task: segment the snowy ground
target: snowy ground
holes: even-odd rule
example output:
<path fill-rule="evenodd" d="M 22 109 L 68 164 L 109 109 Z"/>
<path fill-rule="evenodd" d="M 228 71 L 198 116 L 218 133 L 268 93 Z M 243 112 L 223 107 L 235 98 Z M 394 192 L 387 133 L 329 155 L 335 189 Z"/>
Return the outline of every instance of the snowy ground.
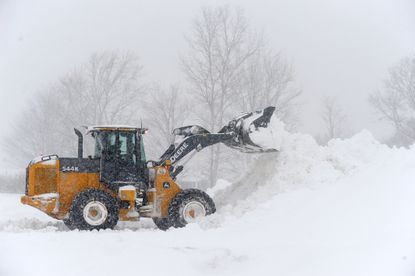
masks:
<path fill-rule="evenodd" d="M 198 224 L 192 224 L 183 229 L 175 229 L 164 232 L 155 229 L 151 221 L 118 225 L 118 229 L 113 231 L 88 232 L 68 231 L 61 222 L 52 219 L 33 208 L 21 205 L 17 195 L 0 193 L 0 276 L 41 275 L 109 275 L 150 273 L 154 275 L 309 275 L 324 276 L 415 275 L 415 149 L 391 149 L 375 141 L 369 133 L 363 132 L 345 141 L 333 141 L 326 147 L 319 147 L 310 136 L 298 134 L 285 134 L 280 153 L 260 156 L 251 171 L 239 181 L 230 185 L 219 183 L 223 189 L 214 191 L 219 212 Z"/>

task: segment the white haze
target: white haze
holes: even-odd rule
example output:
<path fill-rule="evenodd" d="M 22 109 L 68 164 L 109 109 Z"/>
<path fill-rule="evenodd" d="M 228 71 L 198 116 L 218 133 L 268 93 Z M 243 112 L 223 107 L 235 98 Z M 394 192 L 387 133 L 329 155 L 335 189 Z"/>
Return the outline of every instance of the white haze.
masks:
<path fill-rule="evenodd" d="M 379 122 L 367 100 L 369 94 L 382 86 L 382 79 L 387 78 L 387 69 L 402 57 L 415 53 L 415 3 L 409 0 L 337 0 L 211 1 L 203 0 L 149 1 L 8 1 L 0 0 L 0 121 L 3 136 L 10 132 L 14 118 L 29 104 L 29 99 L 40 89 L 47 86 L 72 69 L 87 60 L 92 52 L 107 50 L 131 50 L 139 55 L 145 67 L 146 79 L 164 84 L 184 81 L 178 63 L 179 54 L 185 51 L 184 35 L 189 32 L 192 18 L 197 15 L 201 7 L 228 4 L 232 7 L 243 8 L 253 27 L 263 30 L 271 47 L 280 51 L 295 67 L 297 84 L 303 91 L 300 131 L 316 134 L 321 132 L 320 112 L 322 95 L 333 95 L 338 99 L 349 119 L 349 127 L 354 133 L 366 127 L 380 140 L 390 135 L 390 128 Z"/>

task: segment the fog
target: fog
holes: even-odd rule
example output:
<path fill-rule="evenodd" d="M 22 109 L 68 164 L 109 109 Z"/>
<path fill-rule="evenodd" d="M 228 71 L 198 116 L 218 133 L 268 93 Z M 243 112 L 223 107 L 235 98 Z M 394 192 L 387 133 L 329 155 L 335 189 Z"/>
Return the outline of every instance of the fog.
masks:
<path fill-rule="evenodd" d="M 412 0 L 355 0 L 343 1 L 339 0 L 249 1 L 197 1 L 193 0 L 161 1 L 65 1 L 2 1 L 0 4 L 0 122 L 3 127 L 2 135 L 10 135 L 16 115 L 30 105 L 30 100 L 37 91 L 49 85 L 66 73 L 86 61 L 93 52 L 108 50 L 131 50 L 139 56 L 144 68 L 146 80 L 164 84 L 185 82 L 179 66 L 179 55 L 185 50 L 185 36 L 189 31 L 192 20 L 203 6 L 212 6 L 228 4 L 230 8 L 242 8 L 252 27 L 262 30 L 270 46 L 279 52 L 294 65 L 296 85 L 303 90 L 299 131 L 318 135 L 321 131 L 321 100 L 324 95 L 331 95 L 337 98 L 348 118 L 348 127 L 353 133 L 367 128 L 380 140 L 391 135 L 391 128 L 378 120 L 378 116 L 368 102 L 369 94 L 382 86 L 382 80 L 387 77 L 388 68 L 401 58 L 415 53 L 415 6 Z M 4 168 L 9 165 L 1 153 Z"/>

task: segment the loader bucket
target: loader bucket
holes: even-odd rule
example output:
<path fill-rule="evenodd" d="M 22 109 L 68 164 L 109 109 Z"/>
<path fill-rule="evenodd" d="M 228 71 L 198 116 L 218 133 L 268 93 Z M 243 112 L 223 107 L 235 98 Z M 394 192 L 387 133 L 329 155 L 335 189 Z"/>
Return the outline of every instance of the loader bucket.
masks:
<path fill-rule="evenodd" d="M 253 112 L 243 114 L 237 117 L 232 120 L 218 132 L 220 133 L 235 133 L 234 137 L 231 139 L 223 142 L 225 145 L 243 152 L 250 153 L 277 152 L 277 149 L 266 149 L 259 145 L 253 142 L 250 136 L 253 132 L 258 131 L 258 128 L 267 128 L 271 118 L 275 110 L 276 107 L 270 106 L 265 109 Z"/>

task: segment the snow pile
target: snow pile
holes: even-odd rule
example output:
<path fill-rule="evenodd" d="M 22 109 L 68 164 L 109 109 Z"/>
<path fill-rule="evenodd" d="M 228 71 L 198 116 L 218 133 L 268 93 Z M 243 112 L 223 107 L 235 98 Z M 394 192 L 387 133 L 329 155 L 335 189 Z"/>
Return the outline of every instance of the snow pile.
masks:
<path fill-rule="evenodd" d="M 319 146 L 310 135 L 284 132 L 281 124 L 273 116 L 269 129 L 261 129 L 255 141 L 266 147 L 274 148 L 279 146 L 280 152 L 258 155 L 250 170 L 235 183 L 220 181 L 217 186 L 208 191 L 214 198 L 219 211 L 198 224 L 193 224 L 181 229 L 174 229 L 164 232 L 157 230 L 149 219 L 136 223 L 119 223 L 114 231 L 69 231 L 59 222 L 30 207 L 21 205 L 17 195 L 0 194 L 0 261 L 0 276 L 29 275 L 84 275 L 87 270 L 90 275 L 106 275 L 148 273 L 155 275 L 260 275 L 377 276 L 415 276 L 415 149 L 390 148 L 377 142 L 368 131 L 364 131 L 347 140 L 333 140 L 326 147 Z M 137 266 L 121 265 L 138 262 L 143 265 Z"/>
<path fill-rule="evenodd" d="M 260 154 L 251 166 L 249 171 L 237 182 L 216 194 L 214 199 L 218 206 L 223 206 L 228 204 L 233 205 L 245 199 L 250 206 L 243 207 L 239 206 L 235 211 L 243 213 L 246 209 L 255 208 L 255 204 L 266 201 L 279 192 L 290 189 L 308 186 L 316 182 L 324 183 L 339 177 L 340 172 L 333 167 L 328 160 L 325 149 L 319 146 L 311 136 L 302 134 L 293 134 L 289 133 L 282 128 L 283 126 L 275 116 L 273 116 L 268 128 L 260 129 L 261 139 L 251 135 L 255 143 L 258 143 L 266 148 L 280 148 L 279 152 Z"/>
<path fill-rule="evenodd" d="M 207 191 L 206 191 L 209 196 L 214 197 L 215 195 L 216 194 L 232 185 L 232 183 L 227 181 L 223 179 L 218 179 L 215 186 L 211 188 L 208 188 Z"/>
<path fill-rule="evenodd" d="M 277 116 L 273 115 L 269 123 L 267 128 L 250 129 L 252 130 L 249 136 L 254 143 L 260 146 L 265 149 L 273 149 L 280 150 L 283 139 L 283 137 L 287 135 L 287 133 L 285 130 L 285 124 L 280 120 L 279 120 Z M 256 127 L 253 125 L 251 125 L 251 128 Z"/>
<path fill-rule="evenodd" d="M 11 219 L 6 221 L 0 222 L 0 231 L 3 232 L 15 232 L 13 233 L 32 231 L 40 230 L 45 232 L 68 231 L 66 227 L 62 222 L 56 221 L 43 221 L 36 218 L 24 218 L 19 220 Z"/>
<path fill-rule="evenodd" d="M 238 181 L 215 193 L 214 198 L 217 205 L 223 207 L 227 205 L 234 205 L 232 209 L 227 208 L 226 212 L 234 214 L 242 214 L 247 210 L 254 209 L 257 204 L 269 200 L 274 196 L 282 192 L 294 189 L 305 188 L 311 189 L 316 186 L 335 183 L 341 179 L 350 177 L 358 171 L 362 171 L 368 166 L 382 166 L 394 156 L 398 161 L 402 158 L 401 154 L 411 155 L 404 149 L 392 149 L 378 142 L 368 131 L 364 131 L 347 140 L 336 139 L 329 142 L 328 146 L 320 146 L 311 135 L 297 133 L 290 133 L 284 130 L 284 124 L 273 115 L 268 128 L 261 128 L 254 136 L 255 142 L 266 148 L 280 148 L 279 152 L 262 154 L 258 156 L 248 172 Z"/>

